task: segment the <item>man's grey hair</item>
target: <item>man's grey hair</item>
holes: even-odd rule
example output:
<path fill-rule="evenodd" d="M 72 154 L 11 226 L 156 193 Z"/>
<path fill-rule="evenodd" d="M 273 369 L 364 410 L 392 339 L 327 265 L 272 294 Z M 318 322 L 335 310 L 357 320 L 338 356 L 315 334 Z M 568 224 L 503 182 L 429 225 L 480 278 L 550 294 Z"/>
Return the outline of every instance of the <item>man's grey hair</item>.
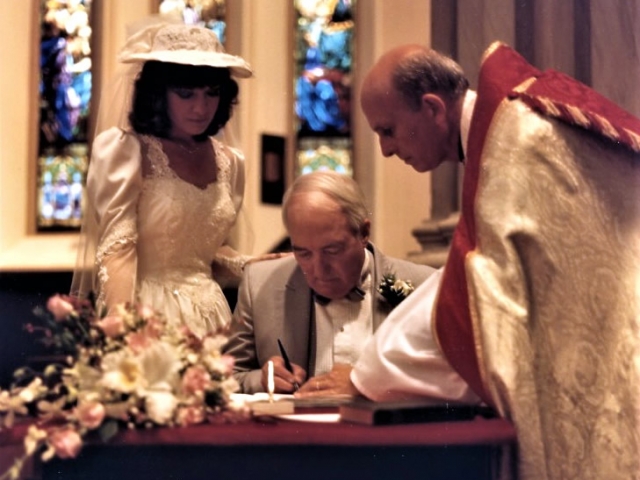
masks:
<path fill-rule="evenodd" d="M 415 110 L 419 109 L 422 96 L 427 93 L 433 93 L 445 97 L 445 100 L 454 101 L 461 97 L 469 87 L 469 83 L 460 65 L 450 58 L 434 50 L 426 49 L 423 51 L 415 52 L 399 62 L 392 76 L 393 85 L 403 97 L 411 109 Z"/>
<path fill-rule="evenodd" d="M 287 214 L 289 207 L 295 200 L 295 196 L 304 193 L 319 192 L 326 195 L 337 203 L 346 217 L 350 228 L 355 235 L 360 234 L 365 221 L 369 219 L 369 215 L 364 194 L 355 180 L 349 176 L 332 171 L 317 171 L 299 176 L 286 192 L 283 198 L 282 218 L 284 225 L 288 228 Z"/>

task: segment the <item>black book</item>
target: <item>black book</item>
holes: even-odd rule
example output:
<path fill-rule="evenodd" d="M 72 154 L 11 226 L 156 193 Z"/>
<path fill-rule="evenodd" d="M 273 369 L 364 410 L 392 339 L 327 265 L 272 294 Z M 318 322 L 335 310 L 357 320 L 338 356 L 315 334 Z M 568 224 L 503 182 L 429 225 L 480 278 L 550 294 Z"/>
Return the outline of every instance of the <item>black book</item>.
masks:
<path fill-rule="evenodd" d="M 386 425 L 431 422 L 445 422 L 470 420 L 479 415 L 488 418 L 496 416 L 494 412 L 490 407 L 475 405 L 467 405 L 451 403 L 437 403 L 433 400 L 415 401 L 374 402 L 363 398 L 358 398 L 351 402 L 340 405 L 339 410 L 342 421 L 370 425 Z"/>
<path fill-rule="evenodd" d="M 354 397 L 349 395 L 332 395 L 330 396 L 299 398 L 294 398 L 295 412 L 298 413 L 338 413 L 340 405 L 352 402 Z"/>

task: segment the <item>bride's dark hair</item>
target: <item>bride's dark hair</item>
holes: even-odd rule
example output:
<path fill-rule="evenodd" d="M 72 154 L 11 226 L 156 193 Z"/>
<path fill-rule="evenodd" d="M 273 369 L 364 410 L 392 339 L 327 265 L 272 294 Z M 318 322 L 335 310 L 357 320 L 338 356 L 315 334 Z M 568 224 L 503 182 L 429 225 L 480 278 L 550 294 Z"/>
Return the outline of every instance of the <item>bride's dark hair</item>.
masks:
<path fill-rule="evenodd" d="M 204 133 L 195 137 L 197 141 L 216 134 L 226 124 L 232 115 L 233 106 L 237 104 L 238 88 L 236 81 L 231 78 L 229 69 L 204 66 L 198 66 L 152 61 L 147 61 L 135 82 L 133 96 L 132 109 L 129 115 L 130 124 L 135 132 L 143 134 L 148 134 L 167 139 L 171 128 L 171 121 L 168 114 L 167 91 L 171 88 L 201 88 L 206 87 L 219 88 L 220 96 L 220 101 L 213 120 Z"/>

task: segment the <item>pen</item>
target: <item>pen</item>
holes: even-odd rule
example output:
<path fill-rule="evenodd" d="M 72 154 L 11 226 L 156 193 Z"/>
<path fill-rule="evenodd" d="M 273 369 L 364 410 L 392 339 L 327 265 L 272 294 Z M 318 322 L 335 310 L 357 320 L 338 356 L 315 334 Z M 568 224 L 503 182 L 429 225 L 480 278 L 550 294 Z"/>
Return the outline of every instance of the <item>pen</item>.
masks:
<path fill-rule="evenodd" d="M 277 341 L 281 355 L 283 359 L 285 364 L 285 368 L 291 373 L 293 374 L 293 368 L 290 361 L 285 349 L 280 339 L 277 339 Z M 298 390 L 300 387 L 297 381 L 294 380 L 293 385 L 294 387 L 294 391 Z"/>

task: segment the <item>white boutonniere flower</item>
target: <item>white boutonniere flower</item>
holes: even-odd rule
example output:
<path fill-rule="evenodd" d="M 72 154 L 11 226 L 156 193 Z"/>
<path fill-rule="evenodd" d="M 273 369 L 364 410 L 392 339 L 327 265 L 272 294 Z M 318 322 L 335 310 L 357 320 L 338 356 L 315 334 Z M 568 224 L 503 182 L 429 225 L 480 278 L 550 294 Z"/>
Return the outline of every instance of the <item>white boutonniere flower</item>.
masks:
<path fill-rule="evenodd" d="M 378 287 L 378 291 L 392 307 L 394 307 L 401 303 L 407 296 L 413 292 L 415 288 L 412 284 L 410 280 L 403 280 L 397 279 L 395 273 L 386 273 L 383 277 Z"/>

